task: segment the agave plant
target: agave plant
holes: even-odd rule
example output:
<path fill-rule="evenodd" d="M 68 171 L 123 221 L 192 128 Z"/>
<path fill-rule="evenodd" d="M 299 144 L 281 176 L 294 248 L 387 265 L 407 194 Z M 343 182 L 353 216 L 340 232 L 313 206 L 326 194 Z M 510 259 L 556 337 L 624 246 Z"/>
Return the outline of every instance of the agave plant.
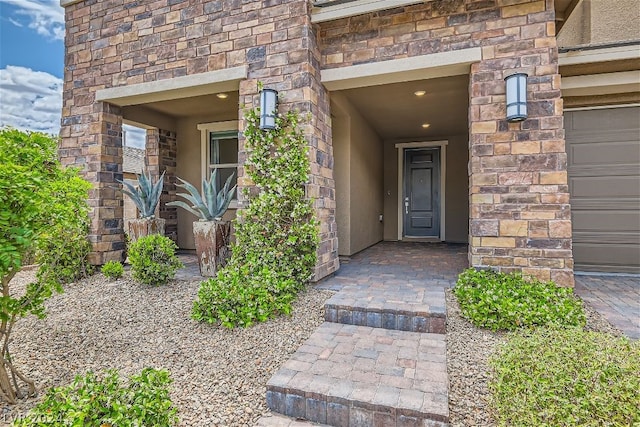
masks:
<path fill-rule="evenodd" d="M 163 187 L 164 171 L 158 180 L 154 185 L 150 171 L 147 176 L 144 172 L 140 175 L 137 175 L 138 186 L 135 186 L 125 181 L 117 180 L 127 188 L 122 191 L 128 196 L 129 196 L 139 210 L 140 218 L 153 218 L 155 214 L 155 210 L 159 202 Z"/>
<path fill-rule="evenodd" d="M 176 194 L 192 204 L 191 206 L 183 201 L 176 201 L 166 204 L 169 206 L 178 206 L 192 213 L 202 220 L 206 221 L 219 220 L 226 211 L 234 195 L 237 185 L 230 189 L 228 189 L 235 174 L 232 174 L 226 181 L 222 189 L 216 192 L 216 184 L 217 170 L 214 170 L 209 180 L 204 179 L 202 183 L 203 189 L 203 195 L 190 183 L 182 179 L 178 178 L 182 183 L 176 186 L 186 189 L 188 193 L 182 193 Z"/>

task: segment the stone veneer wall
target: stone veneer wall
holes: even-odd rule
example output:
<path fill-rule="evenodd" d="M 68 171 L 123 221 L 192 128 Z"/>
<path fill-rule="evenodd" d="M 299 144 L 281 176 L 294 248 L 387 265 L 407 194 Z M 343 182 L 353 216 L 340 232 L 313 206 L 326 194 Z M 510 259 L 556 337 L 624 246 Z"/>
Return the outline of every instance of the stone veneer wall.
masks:
<path fill-rule="evenodd" d="M 322 68 L 334 68 L 475 47 L 482 47 L 482 60 L 470 68 L 470 190 L 470 264 L 479 267 L 491 266 L 506 271 L 516 270 L 568 286 L 573 286 L 573 270 L 571 222 L 567 178 L 567 170 L 553 4 L 553 0 L 441 0 L 403 7 L 322 23 L 318 26 Z M 507 124 L 505 117 L 505 90 L 504 77 L 518 71 L 528 73 L 529 119 L 521 123 Z"/>
<path fill-rule="evenodd" d="M 268 23 L 258 27 L 265 33 L 248 36 L 248 46 L 254 46 L 247 50 L 248 78 L 240 83 L 240 103 L 249 106 L 259 104 L 258 85 L 259 81 L 266 87 L 279 90 L 279 111 L 294 109 L 299 111 L 305 120 L 302 128 L 309 143 L 309 155 L 311 162 L 310 182 L 307 187 L 307 196 L 313 199 L 317 217 L 320 222 L 320 242 L 317 254 L 318 258 L 314 278 L 318 280 L 336 271 L 339 266 L 337 232 L 335 213 L 335 183 L 333 175 L 333 154 L 328 93 L 320 81 L 320 53 L 316 41 L 316 35 L 310 21 L 310 4 L 305 0 L 266 2 L 281 5 L 256 11 L 257 22 Z M 241 166 L 239 172 L 239 187 L 252 185 Z M 241 165 L 248 154 L 244 150 L 244 140 L 241 138 L 239 158 Z M 239 111 L 240 128 L 243 127 L 243 113 Z M 241 206 L 245 200 L 240 199 Z"/>
<path fill-rule="evenodd" d="M 120 190 L 122 186 L 116 180 L 123 180 L 122 163 L 123 159 L 122 138 L 122 119 L 120 107 L 100 102 L 84 106 L 84 97 L 79 96 L 77 108 L 73 105 L 75 100 L 69 98 L 69 93 L 65 91 L 59 154 L 62 164 L 67 165 L 84 166 L 84 177 L 95 185 L 90 191 L 88 203 L 92 210 L 91 217 L 91 227 L 89 238 L 93 249 L 89 257 L 91 263 L 101 265 L 110 260 L 122 261 L 125 244 L 123 232 L 123 194 Z M 80 114 L 71 115 L 70 111 L 75 111 Z"/>
<path fill-rule="evenodd" d="M 66 31 L 61 157 L 64 163 L 83 166 L 86 177 L 96 185 L 90 196 L 93 209 L 92 234 L 94 253 L 92 261 L 98 264 L 121 257 L 124 246 L 122 230 L 122 194 L 116 190 L 115 178 L 121 178 L 122 151 L 121 136 L 122 113 L 119 108 L 95 101 L 95 92 L 100 89 L 185 76 L 242 65 L 249 66 L 249 78 L 240 85 L 240 103 L 249 107 L 258 103 L 257 81 L 281 91 L 281 110 L 292 107 L 312 114 L 305 128 L 309 144 L 312 167 L 308 194 L 315 199 L 315 208 L 322 225 L 316 278 L 321 278 L 338 268 L 333 165 L 328 95 L 319 80 L 320 55 L 310 17 L 310 3 L 306 0 L 230 0 L 206 1 L 174 0 L 84 0 L 65 7 Z M 240 167 L 239 186 L 251 186 Z M 240 162 L 247 155 L 240 152 Z"/>
<path fill-rule="evenodd" d="M 175 132 L 158 129 L 149 129 L 146 136 L 145 159 L 145 166 L 155 181 L 165 171 L 164 183 L 159 205 L 156 209 L 158 217 L 166 220 L 165 227 L 165 235 L 177 243 L 177 207 L 170 206 L 166 206 L 166 203 L 176 200 L 176 170 L 177 140 Z"/>

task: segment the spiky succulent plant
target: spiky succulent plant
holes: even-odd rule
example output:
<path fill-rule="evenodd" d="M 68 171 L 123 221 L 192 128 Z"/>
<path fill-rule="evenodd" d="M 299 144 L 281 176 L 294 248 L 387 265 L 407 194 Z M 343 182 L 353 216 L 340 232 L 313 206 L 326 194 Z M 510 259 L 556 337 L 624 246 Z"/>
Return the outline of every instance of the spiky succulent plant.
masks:
<path fill-rule="evenodd" d="M 178 206 L 194 214 L 201 220 L 208 221 L 219 220 L 227 210 L 236 190 L 237 185 L 230 189 L 228 189 L 235 174 L 234 172 L 226 181 L 222 189 L 216 192 L 216 184 L 217 170 L 214 170 L 209 180 L 204 179 L 202 183 L 203 191 L 203 195 L 190 183 L 182 179 L 178 178 L 182 183 L 176 186 L 186 189 L 188 193 L 178 193 L 177 196 L 183 197 L 191 206 L 183 201 L 176 201 L 166 204 L 169 206 Z"/>
<path fill-rule="evenodd" d="M 153 218 L 155 214 L 155 210 L 159 202 L 163 187 L 164 171 L 158 180 L 154 185 L 150 171 L 147 175 L 144 171 L 141 175 L 137 175 L 138 186 L 135 186 L 125 181 L 117 180 L 126 187 L 122 190 L 134 203 L 138 209 L 140 218 Z"/>

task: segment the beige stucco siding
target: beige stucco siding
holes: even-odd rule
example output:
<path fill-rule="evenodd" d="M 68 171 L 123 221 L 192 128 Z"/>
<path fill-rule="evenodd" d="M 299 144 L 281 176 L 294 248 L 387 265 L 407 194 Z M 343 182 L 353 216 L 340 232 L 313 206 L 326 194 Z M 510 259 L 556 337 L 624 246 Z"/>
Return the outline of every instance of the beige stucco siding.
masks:
<path fill-rule="evenodd" d="M 640 2 L 636 0 L 582 0 L 577 6 L 558 34 L 558 46 L 565 47 L 592 44 L 601 44 L 640 39 Z"/>
<path fill-rule="evenodd" d="M 447 148 L 446 193 L 446 201 L 445 210 L 446 220 L 445 239 L 449 242 L 461 242 L 466 243 L 468 239 L 469 209 L 468 192 L 469 185 L 468 172 L 468 160 L 469 156 L 468 145 L 468 135 L 457 135 L 449 137 L 449 144 Z"/>
<path fill-rule="evenodd" d="M 351 118 L 351 201 L 350 205 L 351 219 L 351 253 L 356 253 L 382 240 L 383 234 L 383 225 L 378 218 L 383 212 L 383 157 L 381 140 L 359 114 L 353 114 Z"/>
<path fill-rule="evenodd" d="M 332 131 L 334 143 L 334 175 L 336 182 L 336 221 L 338 228 L 338 249 L 340 255 L 352 255 L 382 240 L 383 226 L 378 217 L 383 213 L 383 153 L 381 140 L 370 126 L 344 97 L 339 94 L 332 94 L 332 109 L 334 117 L 332 121 Z"/>
<path fill-rule="evenodd" d="M 181 118 L 177 119 L 177 149 L 176 176 L 185 180 L 200 188 L 202 179 L 201 166 L 201 133 L 197 128 L 197 124 L 230 120 L 237 118 L 232 116 L 228 117 L 200 116 L 195 117 Z M 192 223 L 197 220 L 195 216 L 181 208 L 178 208 L 178 246 L 183 249 L 195 249 L 195 245 L 192 230 Z M 235 217 L 235 210 L 229 210 L 223 218 L 228 219 Z M 177 192 L 184 192 L 181 188 Z"/>
<path fill-rule="evenodd" d="M 350 140 L 350 121 L 348 117 L 342 115 L 333 117 L 332 122 L 332 134 L 334 154 L 334 175 L 336 191 L 336 219 L 338 238 L 338 247 L 339 255 L 351 255 L 350 232 Z"/>

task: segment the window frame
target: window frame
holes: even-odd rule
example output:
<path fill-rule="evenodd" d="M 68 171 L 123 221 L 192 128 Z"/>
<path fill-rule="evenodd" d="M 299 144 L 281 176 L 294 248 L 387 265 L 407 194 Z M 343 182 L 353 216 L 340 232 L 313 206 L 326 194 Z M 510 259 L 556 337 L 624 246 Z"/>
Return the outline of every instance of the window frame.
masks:
<path fill-rule="evenodd" d="M 201 175 L 202 179 L 209 178 L 212 169 L 223 169 L 236 168 L 236 178 L 238 174 L 239 163 L 229 163 L 212 165 L 210 162 L 210 147 L 211 135 L 229 136 L 229 139 L 233 139 L 233 134 L 239 141 L 238 128 L 239 121 L 227 121 L 223 122 L 202 123 L 197 125 L 197 129 L 201 132 Z M 229 209 L 237 209 L 237 191 L 229 206 Z"/>

